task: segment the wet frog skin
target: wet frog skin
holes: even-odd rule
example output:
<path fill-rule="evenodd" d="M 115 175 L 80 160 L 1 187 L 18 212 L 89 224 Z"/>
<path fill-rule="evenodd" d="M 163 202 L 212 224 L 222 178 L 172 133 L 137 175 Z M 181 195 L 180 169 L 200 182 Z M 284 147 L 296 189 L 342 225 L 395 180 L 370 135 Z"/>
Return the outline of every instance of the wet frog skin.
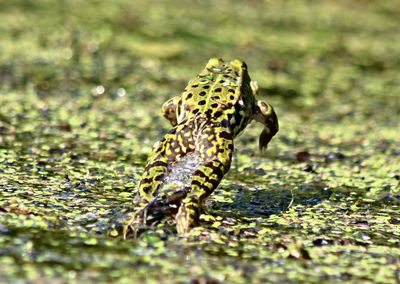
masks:
<path fill-rule="evenodd" d="M 278 130 L 278 119 L 271 105 L 267 103 L 256 100 L 257 88 L 256 83 L 251 81 L 244 62 L 237 60 L 226 63 L 222 59 L 212 58 L 208 62 L 204 70 L 188 83 L 181 96 L 175 96 L 163 105 L 163 115 L 171 122 L 173 129 L 160 141 L 156 143 L 147 161 L 138 190 L 141 206 L 135 215 L 133 223 L 148 224 L 149 219 L 161 219 L 166 216 L 175 217 L 177 232 L 184 235 L 197 223 L 202 204 L 209 195 L 216 189 L 222 178 L 228 171 L 231 165 L 232 153 L 234 148 L 233 139 L 239 135 L 252 120 L 262 123 L 264 127 L 259 139 L 260 150 L 266 149 L 269 142 Z M 187 155 L 194 155 L 200 160 L 199 165 L 193 174 L 190 186 L 183 189 L 163 190 L 164 180 L 170 168 L 180 161 Z"/>

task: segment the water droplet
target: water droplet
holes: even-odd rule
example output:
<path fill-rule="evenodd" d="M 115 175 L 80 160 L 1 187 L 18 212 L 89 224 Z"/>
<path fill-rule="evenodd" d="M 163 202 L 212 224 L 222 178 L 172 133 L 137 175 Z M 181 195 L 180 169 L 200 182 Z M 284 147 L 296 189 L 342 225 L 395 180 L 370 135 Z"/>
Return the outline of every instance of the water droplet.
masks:
<path fill-rule="evenodd" d="M 126 90 L 123 88 L 118 88 L 117 91 L 117 95 L 120 97 L 122 97 L 126 95 Z"/>
<path fill-rule="evenodd" d="M 100 85 L 98 86 L 97 86 L 95 91 L 97 95 L 100 95 L 104 93 L 105 91 L 105 90 L 104 86 Z"/>

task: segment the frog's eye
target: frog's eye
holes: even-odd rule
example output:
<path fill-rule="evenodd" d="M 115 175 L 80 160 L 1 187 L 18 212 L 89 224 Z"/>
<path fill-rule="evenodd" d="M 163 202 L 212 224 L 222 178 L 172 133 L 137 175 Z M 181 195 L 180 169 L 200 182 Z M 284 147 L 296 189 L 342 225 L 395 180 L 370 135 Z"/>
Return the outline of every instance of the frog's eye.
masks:
<path fill-rule="evenodd" d="M 247 68 L 247 66 L 245 62 L 235 59 L 236 60 L 231 61 L 230 64 L 232 66 L 236 69 L 239 70 L 246 70 Z"/>
<path fill-rule="evenodd" d="M 207 70 L 208 69 L 214 68 L 218 66 L 222 66 L 223 64 L 223 60 L 219 58 L 211 58 L 208 62 L 206 66 Z"/>
<path fill-rule="evenodd" d="M 251 81 L 250 84 L 253 94 L 256 95 L 258 94 L 258 89 L 259 89 L 257 81 Z"/>

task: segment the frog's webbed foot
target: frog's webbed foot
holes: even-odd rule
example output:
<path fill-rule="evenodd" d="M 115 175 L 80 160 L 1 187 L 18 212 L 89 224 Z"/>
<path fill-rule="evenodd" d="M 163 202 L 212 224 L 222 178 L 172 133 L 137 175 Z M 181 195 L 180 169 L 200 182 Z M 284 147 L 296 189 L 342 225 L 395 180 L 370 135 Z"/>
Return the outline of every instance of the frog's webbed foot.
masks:
<path fill-rule="evenodd" d="M 170 122 L 172 126 L 176 126 L 177 124 L 178 112 L 177 114 L 178 106 L 180 98 L 179 96 L 175 96 L 163 104 L 162 108 L 163 116 L 170 121 Z"/>
<path fill-rule="evenodd" d="M 144 204 L 136 211 L 126 213 L 115 222 L 108 231 L 109 236 L 119 236 L 123 239 L 132 238 L 136 238 L 143 232 L 158 225 L 159 224 L 168 217 L 175 217 L 179 209 L 180 203 L 186 196 L 190 190 L 190 186 L 185 188 L 178 190 L 164 192 L 158 196 L 155 197 L 151 202 Z"/>
<path fill-rule="evenodd" d="M 123 239 L 133 238 L 137 238 L 140 234 L 144 232 L 150 228 L 158 224 L 163 218 L 163 214 L 157 214 L 161 212 L 155 212 L 156 214 L 150 213 L 151 206 L 147 205 L 147 206 L 136 211 L 127 213 L 121 217 L 115 222 L 111 225 L 108 231 L 108 234 L 113 237 L 120 237 Z"/>
<path fill-rule="evenodd" d="M 138 212 L 141 212 L 139 211 L 133 211 L 135 212 L 130 212 L 126 213 L 121 217 L 111 224 L 108 230 L 108 235 L 114 237 L 120 237 L 123 239 L 132 238 L 136 238 L 142 225 L 141 218 L 137 218 L 139 217 Z"/>
<path fill-rule="evenodd" d="M 117 218 L 110 226 L 108 230 L 108 235 L 115 237 L 120 237 L 123 239 L 131 238 L 135 238 L 140 235 L 140 233 L 146 230 L 146 223 L 148 212 L 148 208 L 149 203 L 141 198 L 138 194 L 135 198 L 136 208 L 130 208 Z"/>
<path fill-rule="evenodd" d="M 115 222 L 111 225 L 108 231 L 108 234 L 113 237 L 120 237 L 123 239 L 133 238 L 137 238 L 140 234 L 153 227 L 160 223 L 160 222 L 164 217 L 163 211 L 159 210 L 154 212 L 150 212 L 152 205 L 150 202 L 147 206 L 136 211 L 127 213 L 121 217 Z"/>
<path fill-rule="evenodd" d="M 174 217 L 177 213 L 182 200 L 185 198 L 190 190 L 190 187 L 186 187 L 178 190 L 167 190 L 163 192 L 158 196 L 154 198 L 151 202 L 147 204 L 142 213 L 138 212 L 140 214 L 139 218 L 143 220 L 143 225 L 148 226 L 154 226 L 158 224 L 167 217 Z"/>
<path fill-rule="evenodd" d="M 265 102 L 261 101 L 257 101 L 254 107 L 253 119 L 263 124 L 264 128 L 259 138 L 259 147 L 261 151 L 267 150 L 267 145 L 274 135 L 278 132 L 279 128 L 278 120 L 274 110 L 272 106 Z"/>

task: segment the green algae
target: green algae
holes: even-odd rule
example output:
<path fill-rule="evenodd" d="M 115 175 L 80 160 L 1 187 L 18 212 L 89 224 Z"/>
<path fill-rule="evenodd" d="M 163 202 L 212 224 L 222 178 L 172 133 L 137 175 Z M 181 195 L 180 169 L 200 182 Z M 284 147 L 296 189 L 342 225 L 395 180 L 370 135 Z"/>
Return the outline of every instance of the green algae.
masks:
<path fill-rule="evenodd" d="M 172 2 L 154 1 L 150 7 L 146 2 L 118 0 L 112 4 L 88 1 L 7 1 L 1 2 L 0 45 L 0 282 L 75 282 L 256 283 L 273 282 L 306 283 L 396 283 L 400 281 L 400 165 L 399 114 L 399 6 L 396 1 L 320 2 L 298 1 L 293 2 L 233 1 Z M 107 231 L 113 222 L 131 210 L 136 186 L 153 143 L 169 130 L 169 123 L 162 118 L 160 108 L 164 101 L 182 91 L 186 83 L 210 58 L 217 56 L 227 59 L 240 58 L 248 63 L 250 75 L 260 85 L 260 96 L 273 104 L 280 120 L 280 132 L 271 142 L 267 153 L 258 153 L 257 138 L 262 129 L 254 123 L 235 142 L 235 154 L 231 169 L 206 204 L 200 225 L 185 238 L 177 236 L 173 223 L 168 221 L 144 233 L 136 240 L 109 237 Z"/>

